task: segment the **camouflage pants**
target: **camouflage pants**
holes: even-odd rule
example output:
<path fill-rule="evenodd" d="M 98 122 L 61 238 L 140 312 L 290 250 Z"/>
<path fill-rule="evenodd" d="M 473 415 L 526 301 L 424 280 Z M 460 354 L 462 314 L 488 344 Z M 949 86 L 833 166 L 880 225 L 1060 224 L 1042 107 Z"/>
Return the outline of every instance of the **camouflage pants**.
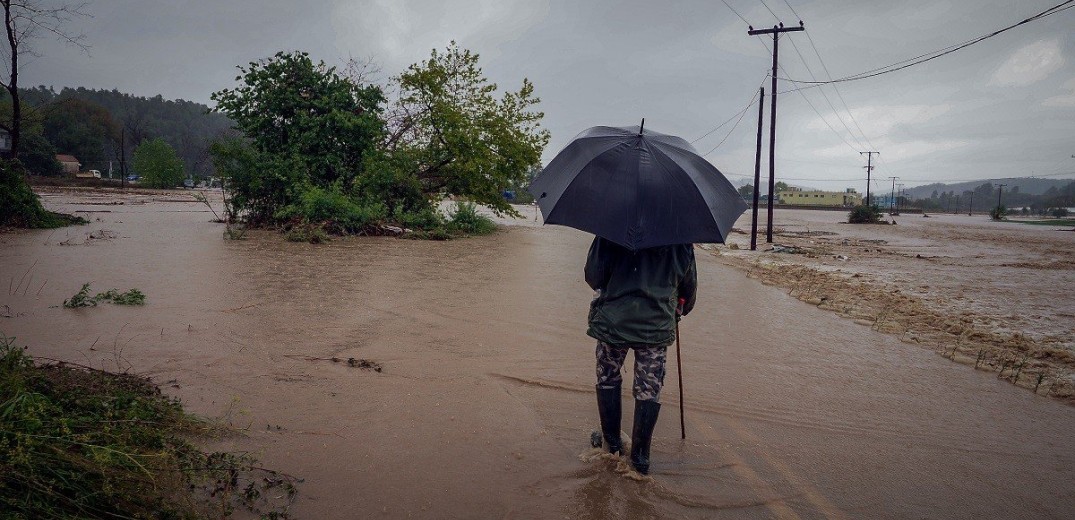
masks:
<path fill-rule="evenodd" d="M 628 350 L 633 350 L 635 354 L 633 395 L 635 400 L 642 401 L 653 401 L 658 402 L 665 375 L 665 368 L 667 347 L 646 345 L 614 346 L 598 342 L 596 348 L 596 371 L 598 388 L 614 388 L 622 384 L 622 378 L 621 369 L 625 361 Z"/>

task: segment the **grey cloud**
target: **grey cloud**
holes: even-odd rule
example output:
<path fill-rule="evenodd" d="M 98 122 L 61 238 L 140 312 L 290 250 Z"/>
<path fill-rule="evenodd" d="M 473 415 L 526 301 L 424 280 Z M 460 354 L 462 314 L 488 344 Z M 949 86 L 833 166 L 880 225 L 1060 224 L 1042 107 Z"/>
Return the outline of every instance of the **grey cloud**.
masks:
<path fill-rule="evenodd" d="M 177 2 L 114 0 L 93 3 L 94 18 L 77 22 L 93 47 L 91 57 L 49 41 L 38 42 L 44 56 L 26 67 L 23 83 L 107 88 L 207 102 L 210 92 L 234 85 L 235 66 L 286 49 L 301 49 L 337 65 L 350 56 L 373 56 L 390 75 L 453 39 L 482 55 L 485 73 L 504 89 L 517 88 L 525 76 L 535 83 L 552 137 L 546 160 L 580 130 L 598 124 L 634 124 L 644 116 L 649 127 L 695 139 L 739 111 L 753 95 L 771 63 L 763 44 L 746 35 L 746 25 L 719 1 L 651 2 L 483 1 L 277 1 Z M 962 179 L 1053 172 L 1045 170 L 1075 152 L 1071 81 L 1075 76 L 1075 40 L 1071 34 L 1074 9 L 911 69 L 838 86 L 870 142 L 884 153 L 879 175 L 898 175 L 907 179 Z M 829 70 L 836 77 L 877 67 L 972 38 L 1053 5 L 1053 1 L 882 1 L 788 0 L 803 19 Z M 796 183 L 826 188 L 865 187 L 858 149 L 870 145 L 849 135 L 817 89 L 780 95 L 777 157 L 778 177 L 814 179 Z M 989 81 L 1021 49 L 1040 41 L 1055 41 L 1060 65 L 1034 83 L 1014 87 Z M 708 159 L 730 175 L 752 175 L 756 110 L 750 110 L 733 134 Z M 810 79 L 795 46 L 818 78 L 826 76 L 805 34 L 799 33 L 781 40 L 782 75 Z M 777 21 L 760 3 L 749 0 L 727 0 L 757 28 Z M 934 117 L 904 121 L 898 107 L 924 106 Z M 835 90 L 823 87 L 847 125 L 858 134 Z M 767 2 L 786 24 L 799 22 L 783 2 Z M 704 153 L 724 138 L 727 127 L 696 143 Z M 828 119 L 835 132 L 821 125 L 803 95 Z M 783 81 L 781 90 L 795 87 Z"/>

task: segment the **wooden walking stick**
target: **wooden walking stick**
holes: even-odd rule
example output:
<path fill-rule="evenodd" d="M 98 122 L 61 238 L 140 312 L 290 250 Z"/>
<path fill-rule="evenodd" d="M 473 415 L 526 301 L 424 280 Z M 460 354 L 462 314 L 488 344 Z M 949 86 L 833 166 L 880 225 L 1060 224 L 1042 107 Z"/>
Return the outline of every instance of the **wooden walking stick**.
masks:
<path fill-rule="evenodd" d="M 679 317 L 682 313 L 683 308 L 686 299 L 680 298 L 677 310 L 676 329 L 677 371 L 679 386 L 680 400 L 680 404 L 681 439 L 685 439 L 684 401 L 681 355 L 679 325 Z"/>

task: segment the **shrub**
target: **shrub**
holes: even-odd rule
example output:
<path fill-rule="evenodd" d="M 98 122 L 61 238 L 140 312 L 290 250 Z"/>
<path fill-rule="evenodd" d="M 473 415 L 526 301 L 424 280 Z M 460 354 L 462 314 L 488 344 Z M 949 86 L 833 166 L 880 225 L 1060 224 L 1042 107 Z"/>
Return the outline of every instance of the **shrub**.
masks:
<path fill-rule="evenodd" d="M 385 218 L 387 214 L 385 206 L 380 203 L 359 204 L 341 191 L 337 185 L 326 189 L 315 187 L 309 187 L 299 195 L 297 202 L 286 206 L 275 215 L 278 220 L 297 220 L 302 223 L 319 225 L 327 231 L 339 234 L 348 233 L 360 233 Z"/>
<path fill-rule="evenodd" d="M 330 240 L 327 234 L 322 227 L 308 224 L 302 224 L 291 228 L 285 234 L 285 239 L 290 242 L 308 242 L 312 244 L 318 244 L 326 242 Z"/>
<path fill-rule="evenodd" d="M 879 223 L 881 220 L 881 210 L 875 205 L 857 205 L 849 212 L 848 219 L 848 223 Z"/>
<path fill-rule="evenodd" d="M 449 230 L 471 235 L 486 235 L 491 233 L 496 229 L 496 225 L 489 217 L 479 214 L 475 204 L 467 202 L 457 202 L 454 211 L 450 216 L 446 225 Z"/>
<path fill-rule="evenodd" d="M 432 229 L 441 228 L 445 225 L 445 220 L 442 214 L 431 205 L 427 203 L 425 207 L 412 211 L 405 211 L 402 206 L 397 206 L 393 212 L 391 220 L 405 229 Z"/>
<path fill-rule="evenodd" d="M 82 218 L 48 211 L 42 206 L 38 197 L 32 190 L 25 180 L 24 169 L 18 161 L 2 160 L 0 164 L 0 226 L 8 226 L 24 228 L 55 228 L 75 224 L 86 224 L 86 220 Z"/>
<path fill-rule="evenodd" d="M 85 283 L 81 288 L 72 298 L 63 302 L 63 306 L 67 308 L 94 307 L 100 302 L 104 301 L 118 305 L 145 305 L 146 295 L 136 288 L 120 293 L 117 289 L 113 289 L 100 293 L 93 297 L 89 297 L 90 283 Z"/>
<path fill-rule="evenodd" d="M 1069 209 L 1061 207 L 1051 208 L 1050 215 L 1056 218 L 1066 218 L 1069 214 Z"/>
<path fill-rule="evenodd" d="M 1007 211 L 1006 207 L 1002 205 L 999 205 L 991 209 L 990 214 L 991 219 L 997 221 L 1003 220 L 1005 215 Z"/>

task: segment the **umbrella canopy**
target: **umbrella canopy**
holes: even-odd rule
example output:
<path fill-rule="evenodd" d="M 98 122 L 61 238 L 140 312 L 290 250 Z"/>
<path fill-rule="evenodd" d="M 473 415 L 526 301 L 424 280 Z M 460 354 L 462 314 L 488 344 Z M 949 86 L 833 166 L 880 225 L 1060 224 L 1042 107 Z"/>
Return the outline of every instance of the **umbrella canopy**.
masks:
<path fill-rule="evenodd" d="M 724 242 L 734 222 L 748 206 L 726 178 L 684 139 L 652 131 L 639 126 L 619 127 L 597 126 L 582 132 L 553 159 L 534 180 L 529 191 L 534 195 L 547 224 L 559 224 L 589 232 L 633 250 L 672 244 Z"/>

